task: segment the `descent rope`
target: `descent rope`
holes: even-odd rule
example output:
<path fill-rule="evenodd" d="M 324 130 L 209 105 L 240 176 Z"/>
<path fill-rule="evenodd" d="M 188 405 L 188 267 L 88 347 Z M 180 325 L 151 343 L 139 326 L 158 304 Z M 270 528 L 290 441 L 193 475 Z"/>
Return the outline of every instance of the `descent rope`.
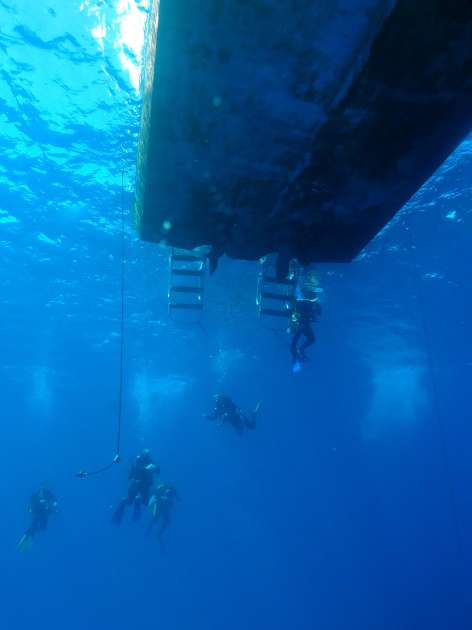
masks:
<path fill-rule="evenodd" d="M 121 178 L 121 257 L 120 290 L 120 347 L 119 370 L 119 393 L 117 422 L 115 455 L 109 463 L 102 467 L 91 471 L 81 470 L 77 473 L 77 477 L 84 478 L 100 474 L 110 469 L 115 464 L 120 463 L 121 459 L 120 451 L 121 447 L 122 420 L 123 410 L 124 370 L 124 336 L 125 314 L 125 224 L 124 201 L 124 171 L 122 171 Z"/>

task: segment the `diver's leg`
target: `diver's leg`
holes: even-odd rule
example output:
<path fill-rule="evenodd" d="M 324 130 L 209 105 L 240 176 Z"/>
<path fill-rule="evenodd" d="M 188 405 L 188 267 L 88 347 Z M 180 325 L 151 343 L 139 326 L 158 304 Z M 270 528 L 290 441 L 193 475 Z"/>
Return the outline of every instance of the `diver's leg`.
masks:
<path fill-rule="evenodd" d="M 26 531 L 24 535 L 24 538 L 32 538 L 37 532 L 37 530 L 33 520 L 33 522 L 30 526 Z"/>
<path fill-rule="evenodd" d="M 302 330 L 299 327 L 293 335 L 291 345 L 291 353 L 294 360 L 295 361 L 298 359 L 299 355 L 298 345 L 301 335 Z"/>
<path fill-rule="evenodd" d="M 138 495 L 135 499 L 133 503 L 133 521 L 138 521 L 141 515 L 141 508 L 143 503 L 142 496 Z"/>
<path fill-rule="evenodd" d="M 164 533 L 167 529 L 170 523 L 170 515 L 168 510 L 164 510 L 162 513 L 161 525 L 158 532 L 157 537 L 160 543 L 161 541 L 162 543 L 162 537 Z"/>
<path fill-rule="evenodd" d="M 239 408 L 237 411 L 232 414 L 231 418 L 230 423 L 234 428 L 238 435 L 243 435 L 246 422 L 245 416 Z"/>
<path fill-rule="evenodd" d="M 258 413 L 259 405 L 251 412 L 249 416 L 244 415 L 246 416 L 243 417 L 244 421 L 244 423 L 247 429 L 254 430 L 256 427 L 257 417 Z"/>
<path fill-rule="evenodd" d="M 151 491 L 151 485 L 147 485 L 141 489 L 141 499 L 143 504 L 147 507 L 149 506 Z"/>
<path fill-rule="evenodd" d="M 256 427 L 257 418 L 257 414 L 254 412 L 252 412 L 250 417 L 246 419 L 246 427 L 251 430 L 254 430 Z"/>
<path fill-rule="evenodd" d="M 301 356 L 305 356 L 305 353 L 308 348 L 315 343 L 315 336 L 312 328 L 310 324 L 307 324 L 303 329 L 303 334 L 305 338 L 304 342 L 301 345 L 299 351 Z"/>
<path fill-rule="evenodd" d="M 41 531 L 42 527 L 41 519 L 41 515 L 37 514 L 34 514 L 29 528 L 28 529 L 25 534 L 28 537 L 32 537 L 36 535 L 37 533 Z"/>
<path fill-rule="evenodd" d="M 112 516 L 112 523 L 116 524 L 120 524 L 122 522 L 124 515 L 126 506 L 131 504 L 129 497 L 127 497 L 121 500 Z"/>
<path fill-rule="evenodd" d="M 148 529 L 149 532 L 151 532 L 157 525 L 158 524 L 160 515 L 158 511 L 153 516 L 149 522 Z"/>
<path fill-rule="evenodd" d="M 48 514 L 47 513 L 39 515 L 38 520 L 38 531 L 42 531 L 46 530 L 48 522 Z"/>

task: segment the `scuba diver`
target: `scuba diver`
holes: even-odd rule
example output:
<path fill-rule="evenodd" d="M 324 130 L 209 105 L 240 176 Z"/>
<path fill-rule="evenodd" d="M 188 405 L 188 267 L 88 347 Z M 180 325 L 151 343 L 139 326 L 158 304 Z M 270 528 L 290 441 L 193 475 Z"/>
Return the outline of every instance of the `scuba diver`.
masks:
<path fill-rule="evenodd" d="M 162 543 L 162 536 L 169 526 L 171 518 L 171 514 L 175 506 L 176 501 L 180 501 L 180 497 L 178 491 L 173 485 L 166 483 L 160 483 L 155 490 L 149 502 L 149 507 L 152 514 L 152 519 L 149 526 L 150 531 L 160 523 L 157 533 L 158 540 Z"/>
<path fill-rule="evenodd" d="M 319 287 L 318 281 L 314 274 L 309 274 L 305 279 L 301 286 L 297 287 L 295 303 L 293 309 L 289 331 L 292 335 L 291 350 L 294 372 L 299 372 L 302 367 L 302 363 L 307 360 L 306 351 L 310 346 L 314 344 L 316 339 L 312 327 L 312 323 L 318 320 L 321 313 L 321 306 L 318 294 L 323 291 Z"/>
<path fill-rule="evenodd" d="M 29 527 L 18 543 L 18 549 L 22 552 L 27 552 L 31 547 L 34 537 L 40 532 L 46 530 L 50 515 L 57 512 L 57 501 L 55 496 L 49 489 L 47 483 L 43 483 L 37 492 L 31 496 L 27 509 L 31 514 L 31 523 Z"/>
<path fill-rule="evenodd" d="M 211 414 L 207 414 L 206 417 L 211 420 L 215 420 L 219 424 L 229 423 L 236 431 L 239 435 L 243 434 L 245 429 L 253 430 L 256 426 L 257 417 L 261 403 L 259 402 L 253 412 L 248 416 L 239 408 L 229 396 L 222 394 L 218 394 L 214 396 L 215 401 L 215 405 Z"/>
<path fill-rule="evenodd" d="M 121 500 L 112 517 L 113 524 L 121 524 L 127 504 L 128 505 L 133 505 L 133 520 L 139 520 L 142 505 L 148 505 L 153 481 L 153 475 L 160 472 L 159 468 L 153 461 L 149 449 L 144 449 L 135 459 L 131 466 L 128 477 L 129 481 L 128 492 L 127 496 Z"/>

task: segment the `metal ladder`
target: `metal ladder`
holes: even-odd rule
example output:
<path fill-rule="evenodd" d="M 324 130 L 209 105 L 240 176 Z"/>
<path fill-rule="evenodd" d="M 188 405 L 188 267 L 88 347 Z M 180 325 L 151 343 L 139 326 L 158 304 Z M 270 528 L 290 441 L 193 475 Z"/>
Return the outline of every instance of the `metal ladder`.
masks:
<path fill-rule="evenodd" d="M 272 330 L 282 331 L 288 328 L 293 311 L 296 299 L 295 293 L 297 284 L 298 274 L 298 269 L 296 264 L 291 264 L 288 276 L 283 279 L 277 278 L 274 267 L 269 260 L 266 259 L 261 262 L 261 270 L 259 274 L 256 301 L 259 317 L 263 326 Z"/>
<path fill-rule="evenodd" d="M 206 257 L 196 253 L 189 251 L 172 248 L 169 260 L 169 280 L 168 301 L 169 313 L 171 317 L 177 312 L 189 312 L 200 315 L 204 305 L 204 289 L 206 270 Z"/>

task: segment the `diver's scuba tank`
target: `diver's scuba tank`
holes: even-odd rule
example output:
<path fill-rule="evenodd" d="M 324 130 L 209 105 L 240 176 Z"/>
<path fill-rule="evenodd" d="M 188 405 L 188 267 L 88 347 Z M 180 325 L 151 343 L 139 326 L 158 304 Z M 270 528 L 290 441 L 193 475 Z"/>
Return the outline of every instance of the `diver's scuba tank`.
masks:
<path fill-rule="evenodd" d="M 291 326 L 297 327 L 303 318 L 304 311 L 311 310 L 313 314 L 310 318 L 311 322 L 318 317 L 321 312 L 321 299 L 323 292 L 316 274 L 312 271 L 307 270 L 304 274 L 300 275 L 295 291 L 295 296 L 296 300 L 293 309 L 291 320 Z M 311 303 L 312 309 L 303 308 L 303 303 Z M 302 308 L 297 308 L 298 304 Z"/>
<path fill-rule="evenodd" d="M 321 288 L 319 280 L 315 272 L 311 271 L 306 271 L 304 275 L 300 279 L 300 283 L 298 288 L 298 292 L 297 299 L 307 300 L 313 302 L 319 302 L 320 299 L 323 293 L 323 289 Z"/>

